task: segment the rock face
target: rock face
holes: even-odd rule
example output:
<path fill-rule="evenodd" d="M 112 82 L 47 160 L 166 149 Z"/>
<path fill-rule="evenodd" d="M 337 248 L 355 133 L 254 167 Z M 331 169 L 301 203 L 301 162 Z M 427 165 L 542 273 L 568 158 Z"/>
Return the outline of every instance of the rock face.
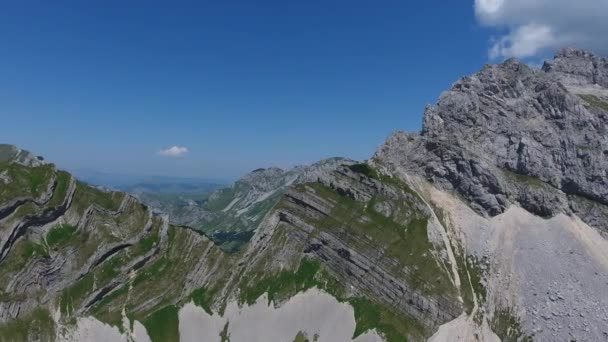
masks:
<path fill-rule="evenodd" d="M 543 66 L 542 70 L 558 77 L 562 83 L 575 86 L 577 85 L 581 86 L 598 85 L 604 88 L 608 88 L 608 59 L 596 56 L 589 52 L 582 50 L 568 48 L 559 51 L 554 60 L 545 62 Z"/>
<path fill-rule="evenodd" d="M 445 254 L 440 253 L 440 246 L 435 246 L 428 241 L 427 223 L 431 215 L 423 201 L 411 190 L 378 178 L 355 172 L 348 167 L 340 167 L 333 173 L 317 182 L 294 188 L 288 191 L 276 209 L 281 227 L 287 231 L 289 240 L 304 244 L 304 253 L 321 261 L 338 278 L 348 283 L 354 291 L 377 298 L 431 329 L 459 316 L 463 310 L 462 304 L 457 298 L 460 294 L 451 274 L 433 264 L 436 256 L 442 263 L 449 263 Z M 419 269 L 424 263 L 426 270 Z"/>
<path fill-rule="evenodd" d="M 475 75 L 463 78 L 441 95 L 437 104 L 426 108 L 422 132 L 418 134 L 394 133 L 379 150 L 373 159 L 390 167 L 401 166 L 419 174 L 447 189 L 456 189 L 477 211 L 493 215 L 504 212 L 511 203 L 517 203 L 535 214 L 547 217 L 562 212 L 579 212 L 580 201 L 589 200 L 604 205 L 608 205 L 608 179 L 606 173 L 608 166 L 608 93 L 605 76 L 608 72 L 606 60 L 578 50 L 567 49 L 560 52 L 553 61 L 547 62 L 541 71 L 532 69 L 512 58 L 499 65 L 488 65 Z"/>

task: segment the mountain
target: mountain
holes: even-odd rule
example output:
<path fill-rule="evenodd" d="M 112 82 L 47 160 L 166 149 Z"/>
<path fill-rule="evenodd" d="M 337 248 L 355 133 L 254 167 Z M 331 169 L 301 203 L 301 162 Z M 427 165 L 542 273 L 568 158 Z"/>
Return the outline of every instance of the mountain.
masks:
<path fill-rule="evenodd" d="M 128 191 L 133 189 L 142 188 L 150 192 L 175 192 L 183 190 L 192 190 L 197 187 L 214 186 L 222 186 L 228 183 L 222 180 L 216 179 L 189 177 L 177 177 L 154 175 L 120 174 L 103 172 L 87 169 L 74 169 L 69 171 L 78 179 L 93 185 Z"/>
<path fill-rule="evenodd" d="M 601 341 L 608 338 L 608 229 L 607 185 L 608 61 L 583 50 L 564 49 L 537 71 L 516 60 L 486 66 L 476 74 L 460 79 L 425 111 L 421 133 L 394 132 L 367 162 L 333 159 L 288 171 L 273 168 L 256 170 L 226 189 L 214 193 L 200 206 L 209 217 L 193 217 L 192 228 L 174 224 L 128 194 L 91 187 L 49 164 L 32 165 L 7 153 L 0 163 L 0 302 L 0 341 L 42 340 L 93 341 L 445 341 Z"/>
<path fill-rule="evenodd" d="M 224 188 L 226 183 L 222 181 L 202 178 L 192 178 L 146 175 L 129 175 L 108 173 L 84 169 L 77 169 L 72 172 L 78 179 L 92 185 L 126 192 L 134 196 L 145 204 L 150 206 L 160 213 L 170 215 L 172 223 L 180 225 L 190 224 L 204 219 L 210 215 L 203 205 L 214 191 Z"/>
<path fill-rule="evenodd" d="M 287 171 L 275 167 L 266 169 L 257 169 L 246 175 L 234 183 L 231 187 L 218 190 L 210 195 L 208 199 L 199 207 L 193 210 L 194 215 L 189 215 L 180 217 L 180 221 L 176 223 L 190 226 L 205 233 L 218 245 L 229 252 L 235 252 L 245 243 L 249 241 L 269 210 L 275 206 L 290 187 L 298 184 L 316 181 L 341 165 L 353 164 L 353 161 L 342 158 L 330 158 L 307 166 L 299 166 Z"/>
<path fill-rule="evenodd" d="M 24 150 L 12 145 L 6 144 L 0 144 L 0 162 L 5 161 L 14 161 L 27 166 L 37 166 L 45 164 L 43 156 L 35 156 L 28 151 Z"/>

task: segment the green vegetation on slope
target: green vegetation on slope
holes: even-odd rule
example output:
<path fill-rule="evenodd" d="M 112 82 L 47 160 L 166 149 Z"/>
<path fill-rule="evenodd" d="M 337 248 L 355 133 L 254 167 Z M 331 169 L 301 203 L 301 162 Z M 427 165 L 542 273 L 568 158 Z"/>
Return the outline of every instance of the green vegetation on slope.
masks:
<path fill-rule="evenodd" d="M 129 318 L 143 322 L 154 342 L 177 340 L 177 312 L 179 307 L 190 299 L 210 313 L 232 264 L 236 259 L 223 253 L 204 238 L 198 238 L 187 229 L 171 226 L 168 231 L 167 245 L 129 279 L 126 274 L 131 268 L 128 264 L 151 250 L 160 243 L 161 221 L 156 218 L 149 233 L 132 246 L 128 246 L 92 268 L 90 272 L 63 290 L 57 303 L 68 323 L 76 310 L 81 308 L 94 291 L 107 287 L 112 290 L 102 299 L 93 305 L 89 313 L 104 322 L 120 327 L 121 311 L 124 306 Z M 438 291 L 444 287 L 442 272 L 435 263 L 428 264 L 436 268 L 433 275 L 418 265 L 432 261 L 431 246 L 426 237 L 426 217 L 415 211 L 408 202 L 411 198 L 390 199 L 379 196 L 366 203 L 357 202 L 317 183 L 305 186 L 334 204 L 332 211 L 333 221 L 313 222 L 317 229 L 335 233 L 348 226 L 349 234 L 344 241 L 355 248 L 375 248 L 386 245 L 385 255 L 398 261 L 407 268 L 413 285 L 423 291 Z M 353 306 L 357 325 L 356 336 L 375 328 L 390 341 L 403 341 L 405 336 L 425 336 L 424 328 L 386 305 L 360 297 L 349 297 L 343 284 L 329 274 L 322 264 L 306 258 L 300 261 L 294 271 L 284 271 L 274 275 L 263 273 L 253 275 L 253 282 L 241 282 L 241 302 L 253 303 L 266 292 L 270 301 L 279 302 L 308 289 L 316 287 Z M 68 251 L 76 251 L 75 260 L 70 266 L 80 270 L 99 248 L 132 238 L 141 232 L 147 221 L 147 209 L 136 202 L 127 202 L 121 215 L 111 215 L 93 210 L 88 218 L 91 225 L 81 229 L 67 224 L 54 226 L 47 234 L 42 245 L 26 240 L 19 240 L 5 261 L 20 268 L 34 258 L 44 258 Z M 124 195 L 116 192 L 105 192 L 78 182 L 73 202 L 75 213 L 81 214 L 92 205 L 115 211 L 119 207 Z M 168 288 L 184 288 L 189 274 L 201 260 L 205 260 L 205 267 L 219 270 L 212 282 L 186 296 L 178 291 L 167 291 Z M 65 197 L 69 177 L 57 182 L 55 193 L 59 204 Z M 392 215 L 383 214 L 376 208 L 386 203 L 392 208 Z M 422 278 L 432 278 L 430 287 Z M 357 241 L 367 240 L 369 244 L 360 245 Z M 376 171 L 363 168 L 356 172 Z M 25 211 L 28 207 L 24 205 L 19 211 Z M 162 332 L 153 328 L 163 326 Z"/>
<path fill-rule="evenodd" d="M 39 308 L 26 317 L 21 317 L 15 320 L 6 323 L 0 324 L 0 342 L 31 341 L 33 340 L 46 342 L 55 340 L 55 324 L 48 310 L 43 308 Z"/>
<path fill-rule="evenodd" d="M 533 341 L 532 337 L 525 335 L 522 331 L 521 324 L 519 320 L 511 311 L 507 310 L 500 310 L 502 311 L 495 312 L 491 325 L 492 330 L 496 333 L 503 342 L 531 342 Z"/>
<path fill-rule="evenodd" d="M 60 246 L 72 238 L 76 232 L 77 228 L 78 227 L 66 224 L 61 225 L 57 225 L 50 229 L 46 236 L 46 241 L 47 245 L 51 248 L 55 248 Z"/>
<path fill-rule="evenodd" d="M 61 205 L 66 197 L 69 184 L 71 176 L 67 172 L 63 171 L 57 171 L 56 184 L 52 197 L 48 204 L 48 207 L 55 207 Z"/>
<path fill-rule="evenodd" d="M 150 234 L 149 234 L 139 241 L 133 251 L 132 251 L 135 256 L 139 255 L 143 255 L 151 250 L 155 246 L 160 242 L 160 227 L 162 223 L 160 219 L 153 224 Z"/>
<path fill-rule="evenodd" d="M 310 342 L 310 341 L 307 336 L 307 334 L 301 331 L 299 331 L 295 337 L 293 342 Z"/>
<path fill-rule="evenodd" d="M 217 291 L 211 291 L 204 287 L 202 287 L 193 291 L 190 296 L 194 304 L 202 308 L 210 315 L 214 314 L 213 313 L 211 306 L 213 302 L 214 297 Z"/>
<path fill-rule="evenodd" d="M 298 269 L 294 272 L 285 271 L 273 276 L 267 275 L 251 287 L 241 287 L 241 301 L 251 305 L 266 292 L 269 302 L 275 302 L 287 299 L 299 293 L 314 287 L 323 290 L 342 302 L 348 302 L 354 309 L 356 328 L 353 338 L 370 330 L 374 329 L 383 334 L 388 342 L 398 342 L 407 340 L 404 336 L 425 336 L 424 328 L 411 319 L 398 314 L 391 308 L 361 297 L 347 297 L 346 291 L 341 283 L 327 273 L 323 266 L 317 261 L 307 258 L 303 258 Z"/>
<path fill-rule="evenodd" d="M 169 226 L 167 243 L 157 257 L 137 271 L 137 276 L 108 295 L 93 307 L 92 314 L 100 320 L 109 324 L 119 326 L 121 318 L 121 311 L 124 305 L 130 319 L 146 322 L 157 312 L 170 306 L 179 307 L 192 299 L 210 313 L 212 300 L 215 294 L 224 283 L 221 273 L 215 275 L 214 282 L 206 288 L 202 288 L 183 298 L 180 291 L 167 291 L 167 289 L 181 289 L 185 287 L 187 276 L 201 260 L 205 260 L 208 267 L 214 267 L 217 263 L 231 262 L 220 249 L 210 246 L 211 242 L 202 238 L 194 238 L 196 233 L 180 227 Z M 142 249 L 138 244 L 129 248 L 119 256 L 105 262 L 106 266 L 100 269 L 108 268 L 108 264 L 116 263 L 117 267 L 126 263 L 131 258 L 136 257 L 134 252 Z M 141 305 L 150 301 L 150 298 L 156 298 L 152 305 Z M 230 269 L 220 266 L 221 271 Z M 99 274 L 97 280 L 101 280 L 103 275 Z M 133 287 L 129 292 L 129 285 Z M 120 270 L 116 267 L 114 271 Z"/>
<path fill-rule="evenodd" d="M 579 96 L 584 100 L 590 105 L 601 109 L 608 112 L 608 102 L 602 100 L 596 96 L 589 94 L 580 94 Z"/>
<path fill-rule="evenodd" d="M 360 173 L 370 178 L 377 179 L 379 179 L 379 176 L 376 170 L 366 163 L 360 163 L 358 164 L 354 164 L 347 167 L 354 172 Z"/>
<path fill-rule="evenodd" d="M 81 215 L 92 203 L 102 208 L 112 211 L 116 211 L 125 195 L 124 193 L 116 192 L 106 192 L 90 186 L 82 182 L 78 182 L 75 194 L 74 193 L 73 205 Z"/>
<path fill-rule="evenodd" d="M 434 248 L 433 244 L 428 240 L 427 227 L 428 218 L 411 204 L 406 197 L 398 199 L 391 199 L 378 196 L 365 203 L 356 201 L 333 190 L 319 183 L 311 183 L 298 187 L 299 191 L 306 191 L 306 187 L 313 189 L 316 195 L 335 204 L 329 216 L 321 220 L 310 219 L 309 223 L 319 230 L 326 231 L 333 234 L 340 234 L 352 248 L 364 250 L 373 246 L 383 246 L 385 257 L 392 258 L 400 262 L 393 271 L 396 275 L 403 271 L 403 267 L 407 268 L 407 280 L 410 285 L 426 294 L 457 297 L 457 294 L 445 270 L 438 265 L 433 254 Z M 377 207 L 382 205 L 388 206 L 392 209 L 389 216 L 378 212 Z"/>
<path fill-rule="evenodd" d="M 299 268 L 294 272 L 284 271 L 273 277 L 264 278 L 258 282 L 252 287 L 242 287 L 240 294 L 240 302 L 251 305 L 255 303 L 257 299 L 265 293 L 268 295 L 268 302 L 276 302 L 293 296 L 298 293 L 314 287 L 324 289 L 333 294 L 341 292 L 340 285 L 333 279 L 328 276 L 325 272 L 321 272 L 321 266 L 319 262 L 304 258 L 301 262 Z"/>
<path fill-rule="evenodd" d="M 74 309 L 79 307 L 79 306 L 89 293 L 92 292 L 94 283 L 94 275 L 89 273 L 66 289 L 64 289 L 60 297 L 60 310 L 62 315 L 69 316 L 73 314 Z"/>
<path fill-rule="evenodd" d="M 463 299 L 465 311 L 469 314 L 473 311 L 475 298 L 478 300 L 480 306 L 485 301 L 486 295 L 486 289 L 482 282 L 482 271 L 476 258 L 466 255 L 461 246 L 450 241 L 451 247 L 454 252 L 454 254 L 458 268 L 458 272 L 461 283 L 461 295 Z M 446 219 L 447 212 L 440 208 L 432 204 L 433 210 L 442 225 L 448 230 L 450 229 L 448 224 L 449 220 Z"/>
<path fill-rule="evenodd" d="M 520 185 L 528 186 L 534 188 L 540 189 L 545 188 L 551 188 L 551 186 L 543 181 L 536 177 L 519 174 L 515 172 L 506 169 L 502 169 L 504 175 L 511 181 L 515 184 Z"/>
<path fill-rule="evenodd" d="M 143 323 L 152 342 L 179 342 L 179 335 L 178 308 L 174 305 L 169 305 L 151 314 Z"/>
<path fill-rule="evenodd" d="M 363 334 L 368 331 L 375 329 L 383 334 L 388 342 L 407 342 L 405 335 L 417 333 L 423 333 L 420 327 L 412 320 L 404 319 L 390 310 L 385 309 L 366 298 L 356 298 L 348 301 L 353 306 L 357 325 L 354 333 L 353 338 Z"/>
<path fill-rule="evenodd" d="M 220 333 L 219 335 L 220 339 L 220 342 L 230 342 L 230 335 L 228 331 L 229 329 L 229 321 L 227 321 L 223 329 Z"/>
<path fill-rule="evenodd" d="M 0 174 L 4 175 L 0 179 L 0 203 L 5 203 L 13 199 L 20 197 L 29 197 L 38 198 L 46 191 L 53 177 L 54 167 L 52 164 L 48 164 L 36 167 L 26 167 L 19 164 L 4 162 L 0 162 Z M 8 182 L 5 182 L 1 179 L 8 179 Z"/>

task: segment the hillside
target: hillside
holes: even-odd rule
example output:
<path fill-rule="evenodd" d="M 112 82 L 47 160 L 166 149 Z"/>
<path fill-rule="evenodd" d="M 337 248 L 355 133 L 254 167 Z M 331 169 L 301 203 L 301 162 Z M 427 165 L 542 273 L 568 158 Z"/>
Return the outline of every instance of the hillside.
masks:
<path fill-rule="evenodd" d="M 515 60 L 485 67 L 479 72 L 458 81 L 425 111 L 421 133 L 394 132 L 367 162 L 333 159 L 289 171 L 272 168 L 254 171 L 228 188 L 214 193 L 201 209 L 212 214 L 179 227 L 126 193 L 104 191 L 79 182 L 69 174 L 39 160 L 27 152 L 4 144 L 0 159 L 0 341 L 51 340 L 220 341 L 531 341 L 599 341 L 606 338 L 608 266 L 608 180 L 606 172 L 608 161 L 608 61 L 584 51 L 565 49 L 539 71 Z"/>
<path fill-rule="evenodd" d="M 339 300 L 354 307 L 350 314 L 358 327 L 347 336 L 360 335 L 374 329 L 395 341 L 409 335 L 419 338 L 428 335 L 436 325 L 455 317 L 460 307 L 452 281 L 439 267 L 421 269 L 399 251 L 408 249 L 408 235 L 399 234 L 399 225 L 409 225 L 417 242 L 427 241 L 425 222 L 428 212 L 404 184 L 381 185 L 378 180 L 356 172 L 345 166 L 339 167 L 322 183 L 317 182 L 288 191 L 266 218 L 252 241 L 241 254 L 226 254 L 205 237 L 190 229 L 169 225 L 166 217 L 158 216 L 131 196 L 118 192 L 105 192 L 74 180 L 68 173 L 56 170 L 52 164 L 33 167 L 4 161 L 2 173 L 10 186 L 3 190 L 2 225 L 2 253 L 0 278 L 3 284 L 1 316 L 5 322 L 0 328 L 4 340 L 20 340 L 34 335 L 44 339 L 80 339 L 108 329 L 118 336 L 135 336 L 143 328 L 153 341 L 178 340 L 178 310 L 191 301 L 210 313 L 227 313 L 234 304 L 250 306 L 261 300 L 282 303 L 298 293 L 315 287 L 323 290 Z M 304 202 L 294 201 L 300 192 L 316 188 L 320 195 L 337 202 L 322 210 L 341 212 L 354 205 L 349 215 L 360 215 L 359 220 L 370 220 L 347 237 L 331 238 L 332 231 L 307 231 L 295 221 L 285 221 L 290 212 L 304 214 L 307 208 Z M 381 241 L 362 244 L 366 238 L 363 229 L 381 229 L 380 224 L 394 221 L 393 226 L 375 234 L 393 245 L 385 268 L 371 266 L 371 258 L 378 258 L 374 245 L 382 249 Z M 376 197 L 389 201 L 409 201 L 412 207 L 406 212 L 386 217 L 364 209 L 365 202 Z M 376 276 L 376 283 L 362 283 L 344 264 L 345 252 Z M 369 193 L 364 197 L 342 198 L 341 190 L 328 182 L 338 180 Z M 428 241 L 417 253 L 426 253 L 418 257 L 431 267 L 434 262 L 433 247 Z M 411 299 L 394 308 L 395 298 L 406 293 Z M 395 284 L 382 284 L 385 277 L 394 278 Z M 424 310 L 417 319 L 408 317 L 417 310 Z M 325 243 L 338 245 L 325 249 L 315 246 Z M 160 330 L 156 330 L 158 320 L 167 321 Z M 334 222 L 341 223 L 346 217 L 337 216 Z M 400 322 L 406 319 L 412 322 L 405 327 Z M 117 327 L 114 331 L 100 322 Z M 442 294 L 440 289 L 449 289 L 450 293 Z"/>

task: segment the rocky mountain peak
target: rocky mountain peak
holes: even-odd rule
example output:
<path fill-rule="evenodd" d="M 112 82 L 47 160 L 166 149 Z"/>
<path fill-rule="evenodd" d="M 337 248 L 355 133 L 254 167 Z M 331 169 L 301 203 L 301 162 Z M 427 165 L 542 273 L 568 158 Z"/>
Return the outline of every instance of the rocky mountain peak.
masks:
<path fill-rule="evenodd" d="M 17 163 L 26 166 L 39 166 L 45 164 L 43 157 L 34 155 L 28 151 L 19 148 L 13 145 L 7 144 L 0 144 L 0 161 L 11 162 Z"/>
<path fill-rule="evenodd" d="M 238 184 L 265 188 L 265 184 L 271 183 L 278 178 L 284 176 L 285 172 L 287 172 L 282 169 L 277 167 L 272 167 L 266 168 L 257 169 L 247 174 L 237 181 Z"/>
<path fill-rule="evenodd" d="M 575 86 L 596 85 L 606 88 L 608 87 L 608 60 L 585 50 L 570 48 L 564 48 L 558 52 L 553 60 L 544 63 L 542 70 L 557 77 L 559 81 L 567 85 Z"/>
<path fill-rule="evenodd" d="M 595 56 L 592 52 L 585 50 L 577 48 L 570 47 L 566 47 L 558 50 L 554 57 L 555 59 L 566 58 L 571 58 L 578 59 L 582 58 L 589 59 L 596 57 Z"/>
<path fill-rule="evenodd" d="M 583 198 L 602 205 L 608 204 L 608 179 L 605 171 L 608 167 L 608 99 L 602 76 L 606 74 L 606 60 L 580 50 L 564 49 L 541 70 L 535 70 L 512 58 L 498 65 L 488 65 L 476 74 L 461 78 L 447 91 L 442 94 L 436 104 L 425 109 L 422 133 L 418 135 L 399 133 L 388 139 L 376 154 L 375 159 L 394 168 L 406 168 L 458 193 L 470 201 L 473 208 L 491 215 L 502 213 L 512 203 L 518 203 L 539 216 L 552 216 L 559 212 L 570 212 L 580 210 L 577 200 Z"/>

